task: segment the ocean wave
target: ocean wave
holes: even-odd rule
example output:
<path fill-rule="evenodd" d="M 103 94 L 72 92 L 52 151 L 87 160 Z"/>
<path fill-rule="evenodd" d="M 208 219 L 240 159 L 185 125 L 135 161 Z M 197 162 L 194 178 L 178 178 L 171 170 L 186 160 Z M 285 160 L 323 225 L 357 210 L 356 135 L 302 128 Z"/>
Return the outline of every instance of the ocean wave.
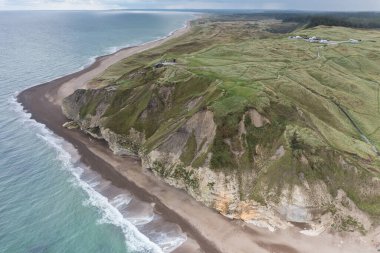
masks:
<path fill-rule="evenodd" d="M 165 252 L 171 252 L 178 248 L 181 245 L 187 240 L 187 236 L 186 235 L 178 236 L 172 237 L 174 236 L 169 236 L 166 234 L 162 234 L 162 233 L 158 235 L 156 244 Z"/>
<path fill-rule="evenodd" d="M 118 195 L 114 198 L 112 199 L 111 204 L 117 208 L 122 208 L 122 206 L 128 205 L 132 199 L 132 197 L 128 195 L 124 194 L 119 194 L 121 195 Z"/>
<path fill-rule="evenodd" d="M 125 237 L 127 248 L 133 252 L 157 253 L 170 252 L 182 244 L 187 239 L 185 234 L 180 231 L 178 235 L 174 234 L 159 233 L 155 238 L 155 242 L 151 241 L 147 236 L 140 232 L 136 226 L 147 224 L 153 219 L 153 215 L 148 215 L 129 219 L 124 217 L 120 210 L 124 207 L 129 205 L 134 196 L 125 193 L 116 195 L 111 200 L 104 196 L 96 190 L 102 182 L 100 177 L 97 173 L 92 171 L 83 164 L 80 163 L 80 156 L 76 148 L 62 138 L 57 136 L 43 124 L 39 123 L 31 118 L 31 114 L 24 111 L 22 105 L 18 103 L 15 94 L 9 102 L 12 109 L 20 115 L 19 119 L 24 126 L 35 131 L 37 135 L 56 151 L 57 159 L 61 162 L 64 169 L 70 172 L 73 177 L 71 181 L 75 186 L 79 187 L 87 193 L 88 199 L 84 201 L 83 205 L 90 205 L 96 208 L 101 213 L 101 218 L 97 224 L 111 224 L 120 227 Z M 85 180 L 81 177 L 85 172 L 95 175 L 92 179 Z"/>
<path fill-rule="evenodd" d="M 106 48 L 104 51 L 104 55 L 110 55 L 115 53 L 122 49 L 126 48 L 131 47 L 131 44 L 124 44 L 126 45 L 119 46 L 115 46 Z M 96 59 L 98 57 L 100 57 L 98 56 L 96 57 L 94 58 Z"/>
<path fill-rule="evenodd" d="M 87 63 L 86 63 L 72 72 L 72 73 L 76 73 L 77 72 L 85 69 L 89 67 L 97 61 L 95 60 L 99 57 L 97 56 L 93 56 L 88 59 Z"/>
<path fill-rule="evenodd" d="M 74 166 L 80 162 L 80 155 L 72 145 L 56 135 L 44 125 L 32 119 L 30 113 L 25 112 L 21 104 L 17 102 L 17 95 L 20 93 L 16 91 L 8 102 L 11 109 L 20 115 L 19 119 L 22 124 L 27 126 L 28 130 L 32 127 L 38 136 L 56 151 L 58 160 L 62 163 L 62 168 L 69 171 L 74 177 L 69 181 L 77 187 L 79 187 L 87 193 L 88 199 L 84 201 L 83 205 L 90 205 L 96 207 L 101 213 L 102 217 L 99 221 L 99 224 L 108 223 L 113 224 L 121 228 L 125 236 L 128 248 L 136 251 L 151 252 L 170 252 L 177 248 L 187 240 L 186 234 L 181 231 L 174 234 L 169 231 L 170 234 L 166 233 L 157 233 L 151 236 L 151 240 L 137 229 L 136 226 L 140 227 L 151 222 L 155 216 L 154 214 L 144 215 L 136 217 L 132 216 L 125 218 L 121 212 L 122 206 L 127 206 L 132 199 L 126 195 L 120 195 L 110 200 L 95 190 L 100 184 L 100 180 L 94 180 L 90 182 L 82 179 L 81 176 L 86 168 L 83 164 L 80 166 Z M 71 73 L 75 73 L 87 68 L 93 64 L 100 55 L 88 58 L 88 62 L 71 72 L 56 77 L 50 80 L 55 80 Z M 104 55 L 112 54 L 122 49 L 134 45 L 128 44 L 123 46 L 107 48 L 103 51 Z M 189 21 L 185 22 L 181 28 L 172 31 L 164 36 L 155 38 L 153 41 L 161 40 L 171 36 L 177 31 L 186 27 Z M 136 43 L 136 45 L 143 45 L 152 42 L 152 40 L 144 43 Z M 39 84 L 39 83 L 30 85 L 30 88 Z M 194 13 L 194 19 L 196 18 Z"/>
<path fill-rule="evenodd" d="M 141 252 L 154 252 L 156 253 L 163 252 L 161 248 L 157 245 L 152 242 L 127 220 L 123 216 L 116 207 L 111 204 L 108 199 L 96 191 L 88 184 L 85 181 L 81 180 L 81 175 L 82 171 L 73 169 L 72 172 L 76 179 L 78 184 L 87 193 L 89 197 L 88 202 L 93 206 L 97 208 L 101 211 L 102 217 L 98 222 L 100 224 L 108 223 L 109 224 L 113 224 L 121 228 L 125 236 L 126 240 L 127 247 L 132 251 Z"/>

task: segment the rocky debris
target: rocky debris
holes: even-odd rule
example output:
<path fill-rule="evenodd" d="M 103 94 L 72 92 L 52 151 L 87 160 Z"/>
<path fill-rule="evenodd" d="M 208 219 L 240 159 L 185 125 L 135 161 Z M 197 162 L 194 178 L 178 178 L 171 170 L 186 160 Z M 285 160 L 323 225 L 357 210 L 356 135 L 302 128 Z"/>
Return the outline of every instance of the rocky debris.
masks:
<path fill-rule="evenodd" d="M 109 147 L 113 152 L 114 154 L 122 156 L 125 155 L 138 157 L 139 153 L 140 146 L 145 140 L 145 135 L 133 129 L 130 130 L 130 134 L 127 136 L 117 134 L 108 129 L 104 128 L 101 128 L 101 136 L 106 140 L 109 145 Z"/>
<path fill-rule="evenodd" d="M 281 145 L 276 151 L 274 155 L 269 159 L 273 160 L 277 160 L 284 156 L 285 154 L 285 150 L 283 145 Z"/>
<path fill-rule="evenodd" d="M 79 126 L 77 122 L 73 121 L 68 121 L 70 122 L 67 122 L 62 125 L 63 127 L 72 130 L 70 129 L 75 129 L 79 128 Z"/>
<path fill-rule="evenodd" d="M 337 230 L 346 231 L 358 231 L 364 233 L 370 229 L 372 225 L 372 223 L 367 214 L 360 210 L 355 204 L 347 195 L 343 190 L 339 189 L 336 197 L 334 200 L 334 211 L 333 209 L 334 216 L 333 221 L 333 225 Z"/>
<path fill-rule="evenodd" d="M 257 110 L 253 109 L 252 109 L 247 112 L 247 113 L 249 116 L 253 125 L 258 128 L 260 128 L 267 124 L 270 124 L 270 121 L 259 113 Z"/>

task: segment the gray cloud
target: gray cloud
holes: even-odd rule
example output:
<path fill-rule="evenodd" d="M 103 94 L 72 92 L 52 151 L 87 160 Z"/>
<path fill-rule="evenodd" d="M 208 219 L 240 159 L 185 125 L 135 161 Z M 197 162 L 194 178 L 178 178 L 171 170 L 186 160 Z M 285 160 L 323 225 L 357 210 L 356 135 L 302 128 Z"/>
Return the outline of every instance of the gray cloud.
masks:
<path fill-rule="evenodd" d="M 97 9 L 120 8 L 181 8 L 204 9 L 210 8 L 235 9 L 287 9 L 310 10 L 345 11 L 373 11 L 375 10 L 380 11 L 380 0 L 293 0 L 0 0 L 0 9 Z"/>

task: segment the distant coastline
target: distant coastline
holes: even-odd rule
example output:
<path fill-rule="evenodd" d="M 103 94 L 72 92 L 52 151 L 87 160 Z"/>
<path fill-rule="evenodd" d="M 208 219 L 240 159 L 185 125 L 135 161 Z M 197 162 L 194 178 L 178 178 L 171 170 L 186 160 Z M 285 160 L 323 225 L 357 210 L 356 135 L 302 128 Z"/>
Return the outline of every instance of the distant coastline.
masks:
<path fill-rule="evenodd" d="M 115 52 L 110 54 L 96 57 L 93 63 L 76 72 L 60 77 L 56 79 L 27 89 L 19 93 L 16 99 L 22 106 L 26 112 L 31 113 L 31 118 L 45 125 L 56 134 L 72 144 L 78 151 L 81 156 L 81 161 L 99 173 L 106 179 L 118 186 L 129 190 L 141 200 L 155 203 L 157 211 L 165 218 L 178 224 L 191 236 L 183 245 L 178 248 L 178 252 L 194 252 L 199 246 L 197 242 L 200 242 L 201 248 L 210 252 L 217 252 L 209 242 L 205 241 L 201 237 L 195 236 L 196 241 L 192 239 L 192 231 L 191 224 L 184 223 L 179 216 L 164 205 L 157 198 L 138 186 L 131 180 L 122 175 L 106 160 L 94 153 L 92 148 L 97 148 L 99 152 L 104 152 L 110 156 L 114 156 L 110 152 L 106 143 L 101 141 L 91 140 L 86 135 L 79 131 L 68 130 L 62 127 L 67 120 L 61 111 L 60 104 L 63 98 L 79 88 L 86 88 L 86 84 L 111 65 L 125 58 L 163 44 L 168 40 L 182 35 L 189 31 L 190 27 L 190 20 L 186 25 L 176 30 L 171 32 L 168 36 L 138 45 L 119 49 Z M 129 168 L 134 168 L 139 167 L 138 161 L 131 158 L 122 160 Z"/>

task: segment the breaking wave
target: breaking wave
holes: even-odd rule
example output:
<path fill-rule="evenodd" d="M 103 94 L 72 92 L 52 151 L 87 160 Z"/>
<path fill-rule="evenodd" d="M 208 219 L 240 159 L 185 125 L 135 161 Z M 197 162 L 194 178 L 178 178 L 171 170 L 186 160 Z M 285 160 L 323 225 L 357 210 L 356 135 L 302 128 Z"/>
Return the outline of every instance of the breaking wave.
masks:
<path fill-rule="evenodd" d="M 129 251 L 133 252 L 156 253 L 171 252 L 187 240 L 186 234 L 182 232 L 179 226 L 162 220 L 162 218 L 154 213 L 152 204 L 143 202 L 139 200 L 126 190 L 118 188 L 109 182 L 80 162 L 80 156 L 77 150 L 69 143 L 62 138 L 57 136 L 44 125 L 31 119 L 31 114 L 24 111 L 20 103 L 18 103 L 15 94 L 9 102 L 15 112 L 20 114 L 19 120 L 21 120 L 24 126 L 29 129 L 32 128 L 40 138 L 46 142 L 46 144 L 53 148 L 57 154 L 56 158 L 61 162 L 63 169 L 68 171 L 72 174 L 71 182 L 74 186 L 78 187 L 84 191 L 88 197 L 82 205 L 96 207 L 101 216 L 97 224 L 112 224 L 120 228 L 124 235 L 126 244 Z"/>

